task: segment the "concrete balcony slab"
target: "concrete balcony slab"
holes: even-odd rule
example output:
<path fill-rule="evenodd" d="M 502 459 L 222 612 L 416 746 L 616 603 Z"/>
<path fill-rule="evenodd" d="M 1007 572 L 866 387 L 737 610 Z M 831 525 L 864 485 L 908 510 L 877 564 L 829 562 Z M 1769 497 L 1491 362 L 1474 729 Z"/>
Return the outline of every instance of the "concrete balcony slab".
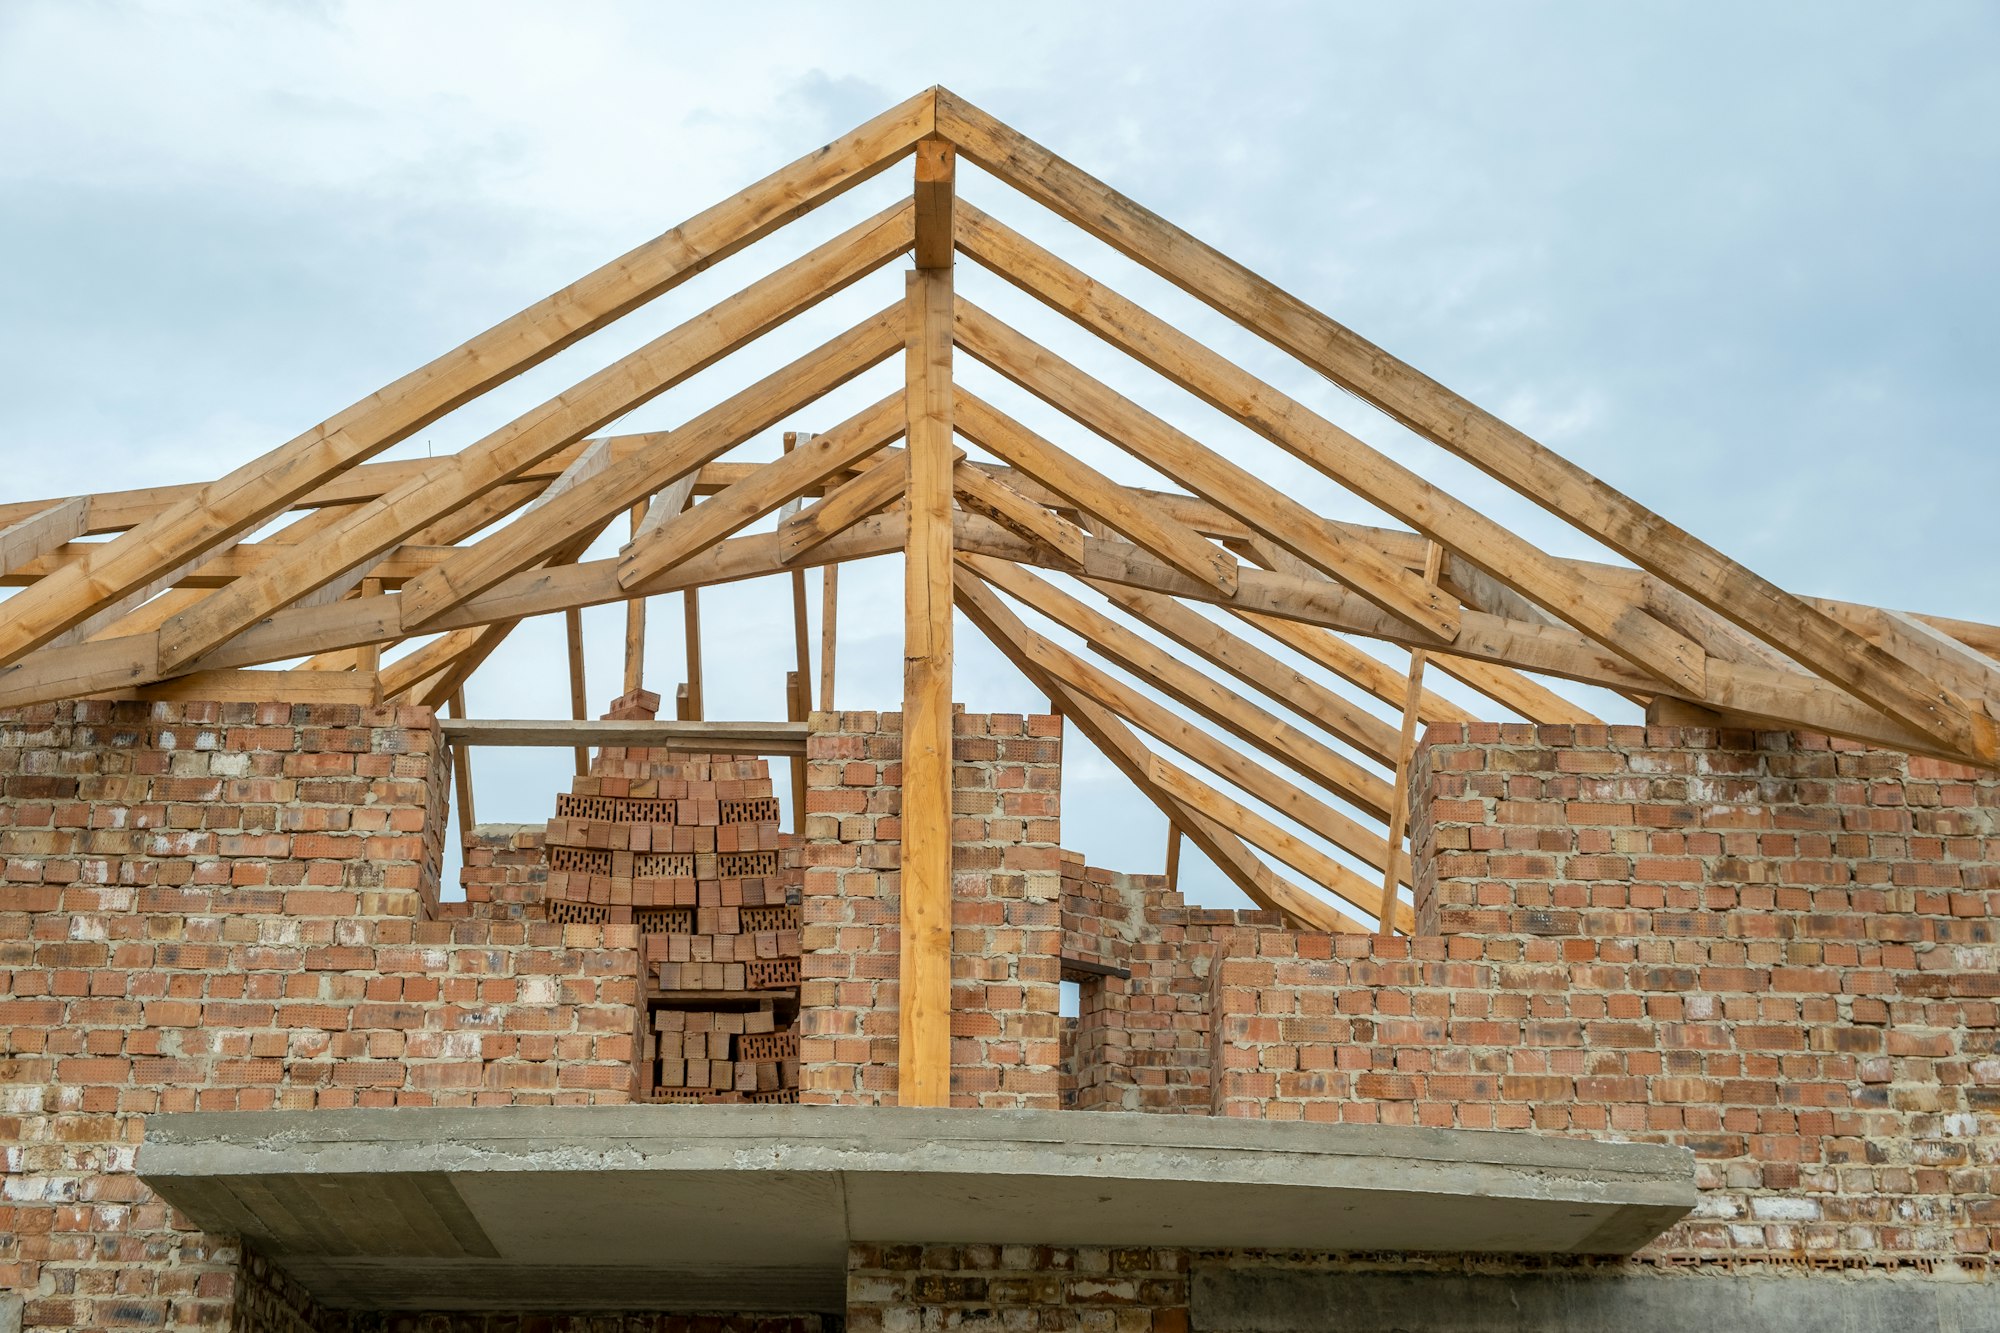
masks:
<path fill-rule="evenodd" d="M 377 1309 L 523 1309 L 842 1310 L 848 1242 L 1011 1243 L 1330 1251 L 1395 1250 L 1467 1253 L 1618 1254 L 1634 1251 L 1689 1211 L 1695 1200 L 1692 1154 L 1681 1148 L 1493 1132 L 1105 1113 L 812 1107 L 630 1106 L 165 1114 L 148 1118 L 139 1174 L 205 1231 L 244 1236 L 330 1306 Z"/>

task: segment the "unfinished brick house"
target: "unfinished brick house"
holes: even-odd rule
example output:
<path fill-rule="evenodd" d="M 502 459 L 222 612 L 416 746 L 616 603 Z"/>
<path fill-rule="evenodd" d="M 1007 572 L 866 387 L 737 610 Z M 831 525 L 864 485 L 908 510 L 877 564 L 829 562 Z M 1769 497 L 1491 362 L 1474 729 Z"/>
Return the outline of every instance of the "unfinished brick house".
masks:
<path fill-rule="evenodd" d="M 2000 1222 L 2000 628 L 1786 593 L 955 96 L 928 90 L 214 483 L 1 504 L 0 513 L 0 998 L 0 1329 L 642 1330 L 1826 1328 L 2000 1329 L 1993 1237 Z M 1607 563 L 1552 556 L 956 196 L 959 155 L 1602 543 Z M 366 461 L 493 387 L 907 158 L 914 192 L 491 434 L 430 460 Z M 1374 505 L 1382 527 L 1327 519 L 954 293 L 962 254 Z M 787 575 L 797 618 L 785 721 L 712 721 L 701 696 L 698 589 Z M 905 294 L 846 333 L 666 432 L 600 434 L 636 406 L 909 254 Z M 902 712 L 841 711 L 833 672 L 839 563 L 900 552 L 906 572 Z M 1091 866 L 1063 849 L 1062 750 L 1074 733 L 1110 760 L 1173 829 L 1164 876 Z M 571 637 L 571 718 L 466 718 L 463 685 L 523 618 L 563 614 Z M 471 752 L 495 744 L 574 749 L 575 777 L 528 826 L 476 822 Z M 960 353 L 1152 468 L 1171 489 L 1119 482 L 959 384 Z M 1021 670 L 1035 713 L 969 714 L 952 706 L 953 607 Z M 879 402 L 759 463 L 737 453 L 902 353 L 903 375 Z M 596 718 L 583 690 L 580 608 L 626 605 L 624 693 Z M 643 681 L 647 601 L 682 599 L 690 657 L 670 720 Z M 1183 838 L 1259 906 L 1214 911 L 1177 891 Z M 1597 685 L 1624 716 L 1601 716 L 1535 677 Z M 631 540 L 606 559 L 590 550 L 622 518 Z M 821 569 L 817 664 L 805 573 Z M 462 893 L 441 883 L 456 838 Z"/>

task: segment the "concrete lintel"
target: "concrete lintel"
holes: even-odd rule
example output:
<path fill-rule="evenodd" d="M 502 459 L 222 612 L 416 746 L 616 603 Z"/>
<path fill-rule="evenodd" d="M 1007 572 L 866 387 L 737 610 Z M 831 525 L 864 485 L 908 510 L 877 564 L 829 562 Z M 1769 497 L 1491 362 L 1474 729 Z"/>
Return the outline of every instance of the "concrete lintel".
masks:
<path fill-rule="evenodd" d="M 1636 1249 L 1688 1211 L 1695 1199 L 1691 1155 L 1684 1149 L 1505 1133 L 1096 1113 L 803 1107 L 637 1106 L 175 1114 L 150 1117 L 138 1169 L 149 1183 L 206 1229 L 244 1234 L 331 1304 L 383 1308 L 512 1308 L 645 1303 L 661 1308 L 842 1309 L 845 1251 L 850 1240 L 1473 1252 L 1622 1253 Z"/>

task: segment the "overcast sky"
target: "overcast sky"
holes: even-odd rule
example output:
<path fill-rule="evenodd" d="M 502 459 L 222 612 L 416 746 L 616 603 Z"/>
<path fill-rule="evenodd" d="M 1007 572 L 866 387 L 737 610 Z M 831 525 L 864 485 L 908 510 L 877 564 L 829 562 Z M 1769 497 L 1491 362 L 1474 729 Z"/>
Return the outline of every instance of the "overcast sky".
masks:
<path fill-rule="evenodd" d="M 1791 589 L 2000 621 L 1993 581 L 2000 288 L 2000 7 L 1973 4 L 937 5 L 388 4 L 140 5 L 0 2 L 0 500 L 213 478 L 930 83 L 943 83 Z M 962 192 L 1553 550 L 1597 555 L 1587 540 L 1404 433 L 1302 368 L 969 170 Z M 395 458 L 456 449 L 909 188 L 903 167 L 399 446 Z M 960 290 L 1330 513 L 1380 516 L 982 275 L 963 274 Z M 746 586 L 706 598 L 710 716 L 777 717 L 790 638 L 787 590 Z M 885 272 L 631 416 L 619 430 L 666 427 L 897 297 L 901 278 Z M 1157 869 L 1165 824 L 1099 760 L 1072 746 L 1064 841 L 1119 869 Z M 851 568 L 842 588 L 842 705 L 897 706 L 900 569 L 879 560 Z M 559 624 L 526 626 L 474 682 L 473 711 L 514 717 L 565 713 Z M 538 822 L 549 814 L 567 755 L 481 752 L 480 817 Z M 1034 709 L 1042 700 L 962 623 L 958 697 L 980 711 Z M 670 697 L 679 676 L 678 605 L 656 607 L 648 683 Z M 593 701 L 617 692 L 617 615 L 591 614 Z M 893 366 L 785 425 L 816 430 L 891 389 Z M 1073 428 L 1058 437 L 1122 477 L 1146 476 Z M 1055 421 L 971 371 L 965 378 L 1055 434 Z M 1237 901 L 1204 866 L 1189 887 L 1217 905 Z"/>

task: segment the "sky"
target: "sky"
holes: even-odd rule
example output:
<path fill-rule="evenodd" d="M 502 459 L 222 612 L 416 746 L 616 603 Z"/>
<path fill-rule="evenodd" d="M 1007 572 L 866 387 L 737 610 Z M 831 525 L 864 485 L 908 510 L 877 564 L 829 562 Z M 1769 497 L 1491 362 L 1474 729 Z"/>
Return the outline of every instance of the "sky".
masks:
<path fill-rule="evenodd" d="M 1979 4 L 1035 4 L 976 6 L 403 3 L 133 4 L 0 2 L 0 502 L 216 477 L 929 84 L 950 88 L 1790 589 L 1992 622 L 2000 344 L 1990 312 L 2000 303 L 2000 8 Z M 1601 558 L 1591 542 L 970 167 L 960 192 L 1551 551 Z M 908 190 L 900 167 L 429 428 L 384 457 L 421 457 L 457 449 Z M 1328 515 L 1380 522 L 1364 504 L 982 273 L 960 272 L 960 291 Z M 779 717 L 791 643 L 788 587 L 718 589 L 703 599 L 710 717 Z M 899 297 L 900 277 L 885 271 L 620 421 L 617 431 L 666 428 Z M 1066 751 L 1065 844 L 1114 869 L 1159 869 L 1165 821 L 1076 737 Z M 901 568 L 888 558 L 848 567 L 841 584 L 840 706 L 898 706 Z M 567 710 L 559 622 L 525 624 L 473 682 L 472 713 L 560 717 Z M 479 817 L 539 823 L 567 778 L 567 752 L 480 751 Z M 1043 699 L 961 621 L 956 694 L 974 711 L 1033 711 Z M 1160 481 L 974 368 L 964 381 L 1124 481 Z M 670 697 L 680 675 L 679 607 L 668 597 L 652 613 L 647 684 Z M 599 707 L 618 691 L 619 612 L 589 612 L 591 697 Z M 893 366 L 835 394 L 781 429 L 822 429 L 895 387 Z M 1204 903 L 1242 900 L 1195 857 L 1183 886 Z M 1565 686 L 1609 718 L 1625 705 Z M 1482 715 L 1506 714 L 1446 683 Z M 774 454 L 776 430 L 745 456 Z"/>

